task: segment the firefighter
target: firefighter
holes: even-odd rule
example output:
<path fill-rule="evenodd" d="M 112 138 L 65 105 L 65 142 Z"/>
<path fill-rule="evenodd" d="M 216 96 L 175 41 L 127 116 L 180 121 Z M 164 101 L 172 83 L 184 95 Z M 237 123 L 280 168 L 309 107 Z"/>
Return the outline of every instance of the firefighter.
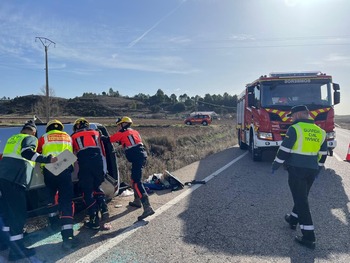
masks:
<path fill-rule="evenodd" d="M 123 146 L 127 160 L 132 163 L 131 177 L 131 181 L 134 192 L 134 201 L 129 203 L 130 206 L 141 208 L 142 204 L 144 211 L 142 215 L 138 217 L 139 221 L 155 213 L 149 202 L 149 198 L 147 193 L 142 182 L 142 169 L 146 163 L 147 155 L 146 151 L 142 142 L 139 132 L 131 128 L 132 122 L 131 118 L 125 116 L 116 120 L 117 127 L 120 126 L 120 130 L 113 134 L 109 139 L 111 143 L 116 142 Z"/>
<path fill-rule="evenodd" d="M 73 234 L 74 207 L 73 198 L 73 190 L 72 173 L 74 169 L 72 165 L 56 176 L 43 166 L 44 182 L 48 189 L 49 195 L 48 216 L 50 224 L 54 230 L 60 220 L 61 234 L 63 240 L 62 247 L 64 250 L 68 250 L 77 246 L 78 243 Z M 73 152 L 72 140 L 69 134 L 63 131 L 64 125 L 58 120 L 52 120 L 47 123 L 46 132 L 39 140 L 37 152 L 41 153 L 45 156 L 50 155 L 56 156 L 66 150 Z"/>
<path fill-rule="evenodd" d="M 8 235 L 8 243 L 10 251 L 8 257 L 9 261 L 13 261 L 32 256 L 35 254 L 35 248 L 25 248 L 23 241 L 23 229 L 27 216 L 26 189 L 32 177 L 34 162 L 43 163 L 52 163 L 57 161 L 57 158 L 50 155 L 44 156 L 36 152 L 38 141 L 35 136 L 37 129 L 34 121 L 28 121 L 22 128 L 20 133 L 12 136 L 8 139 L 4 148 L 2 160 L 0 162 L 0 210 L 3 216 L 4 224 L 7 228 L 2 230 L 9 230 Z"/>
<path fill-rule="evenodd" d="M 301 230 L 302 236 L 296 236 L 294 240 L 301 245 L 311 249 L 315 249 L 315 238 L 314 227 L 308 201 L 309 192 L 316 177 L 324 167 L 324 163 L 327 156 L 327 151 L 326 132 L 315 124 L 313 120 L 309 118 L 308 108 L 302 105 L 292 107 L 290 115 L 294 122 L 288 129 L 285 137 L 272 164 L 272 172 L 276 171 L 283 164 L 288 172 L 288 183 L 293 197 L 294 205 L 291 213 L 285 215 L 285 220 L 289 225 L 291 229 L 295 229 L 298 223 Z"/>
<path fill-rule="evenodd" d="M 90 129 L 90 123 L 84 118 L 78 118 L 75 122 L 73 128 L 74 133 L 71 135 L 73 142 L 73 150 L 77 156 L 79 168 L 78 176 L 79 182 L 79 186 L 83 193 L 84 202 L 86 204 L 89 216 L 89 220 L 84 223 L 85 227 L 96 230 L 100 229 L 100 221 L 99 212 L 100 210 L 102 220 L 109 217 L 108 208 L 105 199 L 105 194 L 101 188 L 101 184 L 104 180 L 105 172 L 104 164 L 102 155 L 104 150 L 101 140 L 101 136 L 98 130 Z"/>

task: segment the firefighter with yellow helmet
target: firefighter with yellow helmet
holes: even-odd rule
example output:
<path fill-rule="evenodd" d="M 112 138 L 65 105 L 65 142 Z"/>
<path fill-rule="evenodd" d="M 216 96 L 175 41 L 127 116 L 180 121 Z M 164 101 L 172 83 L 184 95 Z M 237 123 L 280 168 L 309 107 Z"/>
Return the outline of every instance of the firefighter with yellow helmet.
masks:
<path fill-rule="evenodd" d="M 131 178 L 132 186 L 134 190 L 134 201 L 129 203 L 129 205 L 134 207 L 141 208 L 142 205 L 144 210 L 142 215 L 138 217 L 138 220 L 141 220 L 155 213 L 151 205 L 150 204 L 148 195 L 142 182 L 142 169 L 146 163 L 147 155 L 146 151 L 142 142 L 139 132 L 135 130 L 130 127 L 133 123 L 130 117 L 125 116 L 117 119 L 116 123 L 120 130 L 118 131 L 109 138 L 111 143 L 119 143 L 123 147 L 127 160 L 132 163 Z"/>
<path fill-rule="evenodd" d="M 43 165 L 43 172 L 45 185 L 47 186 L 49 197 L 48 214 L 50 225 L 53 229 L 61 225 L 61 233 L 63 241 L 62 248 L 66 250 L 76 247 L 78 243 L 73 234 L 74 205 L 73 201 L 73 187 L 72 178 L 73 166 L 71 166 L 66 169 L 57 176 L 53 174 Z M 40 137 L 37 151 L 45 156 L 50 155 L 57 156 L 61 153 L 66 150 L 73 152 L 72 140 L 69 134 L 63 131 L 64 125 L 58 120 L 55 119 L 48 122 L 46 128 L 46 133 Z"/>
<path fill-rule="evenodd" d="M 99 131 L 90 128 L 90 123 L 84 118 L 78 118 L 75 122 L 73 128 L 74 133 L 72 135 L 74 153 L 76 154 L 78 160 L 79 170 L 78 174 L 79 186 L 83 193 L 84 201 L 88 211 L 89 216 L 89 220 L 85 222 L 84 226 L 91 229 L 98 230 L 100 229 L 100 222 L 99 211 L 101 214 L 101 218 L 106 220 L 109 216 L 108 208 L 105 199 L 105 195 L 101 187 L 101 183 L 104 181 L 105 171 L 103 159 L 104 148 L 101 139 L 101 135 Z"/>

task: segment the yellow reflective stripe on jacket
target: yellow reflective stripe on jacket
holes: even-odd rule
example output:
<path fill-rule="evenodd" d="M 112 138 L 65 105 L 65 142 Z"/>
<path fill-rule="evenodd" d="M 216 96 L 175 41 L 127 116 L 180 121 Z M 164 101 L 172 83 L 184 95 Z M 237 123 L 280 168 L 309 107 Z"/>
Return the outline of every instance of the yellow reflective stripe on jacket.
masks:
<path fill-rule="evenodd" d="M 50 154 L 54 156 L 58 155 L 65 150 L 70 150 L 68 151 L 73 152 L 72 141 L 71 137 L 65 132 L 54 130 L 43 135 L 44 141 L 44 143 L 42 147 L 42 153 L 44 156 L 48 156 Z"/>
<path fill-rule="evenodd" d="M 29 162 L 34 168 L 35 163 L 26 159 L 21 156 L 22 148 L 22 142 L 27 136 L 31 136 L 27 134 L 17 134 L 12 136 L 7 140 L 7 141 L 6 145 L 5 145 L 3 153 L 3 157 L 9 157 L 18 159 L 23 160 Z"/>
<path fill-rule="evenodd" d="M 326 135 L 324 131 L 316 125 L 315 124 L 303 123 L 297 123 L 293 125 L 295 129 L 297 136 L 296 142 L 293 147 L 291 152 L 303 155 L 316 156 L 318 155 L 320 148 L 326 137 Z"/>

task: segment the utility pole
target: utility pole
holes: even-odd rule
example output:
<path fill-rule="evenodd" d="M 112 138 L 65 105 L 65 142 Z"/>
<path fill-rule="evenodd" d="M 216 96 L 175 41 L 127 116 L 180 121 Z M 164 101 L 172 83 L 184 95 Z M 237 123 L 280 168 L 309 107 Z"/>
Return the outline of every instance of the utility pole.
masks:
<path fill-rule="evenodd" d="M 56 43 L 47 38 L 43 37 L 36 37 L 35 40 L 39 39 L 45 49 L 45 61 L 46 79 L 46 120 L 47 124 L 49 122 L 50 114 L 50 110 L 49 91 L 48 72 L 48 58 L 47 54 L 48 48 L 52 43 L 55 46 Z"/>

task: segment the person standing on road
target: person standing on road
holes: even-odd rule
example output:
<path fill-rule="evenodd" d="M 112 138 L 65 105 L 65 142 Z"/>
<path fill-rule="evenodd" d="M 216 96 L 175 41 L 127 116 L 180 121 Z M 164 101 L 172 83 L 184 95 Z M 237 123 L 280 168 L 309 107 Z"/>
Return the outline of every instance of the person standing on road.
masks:
<path fill-rule="evenodd" d="M 33 121 L 28 121 L 23 127 L 20 133 L 12 136 L 7 141 L 3 153 L 3 157 L 0 161 L 0 210 L 3 216 L 4 225 L 8 228 L 9 232 L 8 239 L 8 244 L 10 249 L 8 257 L 9 261 L 13 261 L 28 257 L 35 255 L 35 248 L 25 248 L 23 241 L 23 229 L 27 216 L 26 190 L 32 178 L 34 162 L 41 163 L 52 163 L 57 161 L 57 158 L 51 155 L 45 156 L 41 155 L 36 152 L 38 142 L 36 136 L 37 127 Z"/>
<path fill-rule="evenodd" d="M 74 237 L 73 232 L 74 209 L 73 196 L 73 190 L 72 173 L 74 169 L 72 165 L 56 176 L 42 165 L 45 185 L 47 186 L 49 194 L 49 200 L 48 213 L 50 225 L 54 229 L 60 220 L 61 228 L 61 233 L 63 241 L 62 248 L 66 250 L 78 246 L 77 241 Z M 51 155 L 53 156 L 57 156 L 66 150 L 73 152 L 72 140 L 69 134 L 63 131 L 64 125 L 58 120 L 52 120 L 47 123 L 46 129 L 46 133 L 41 137 L 39 139 L 37 152 L 41 153 L 45 156 Z M 56 193 L 58 193 L 58 201 L 56 198 Z"/>
<path fill-rule="evenodd" d="M 285 137 L 272 164 L 272 174 L 283 164 L 289 174 L 288 183 L 293 197 L 294 205 L 291 214 L 285 214 L 285 220 L 289 225 L 291 229 L 296 229 L 298 222 L 303 236 L 296 236 L 295 241 L 304 246 L 309 248 L 314 249 L 316 240 L 314 231 L 314 227 L 308 201 L 309 192 L 316 177 L 324 167 L 324 165 L 327 155 L 327 151 L 326 132 L 315 124 L 313 120 L 309 118 L 309 112 L 307 107 L 302 105 L 292 107 L 291 112 L 288 116 L 292 118 L 294 122 L 288 129 Z"/>
<path fill-rule="evenodd" d="M 138 217 L 139 221 L 155 213 L 151 205 L 150 204 L 148 195 L 142 182 L 142 169 L 146 163 L 147 155 L 146 151 L 142 142 L 139 132 L 131 128 L 132 122 L 131 118 L 124 116 L 126 117 L 118 118 L 116 122 L 117 126 L 120 126 L 120 130 L 111 136 L 109 139 L 111 143 L 119 143 L 124 149 L 127 160 L 132 163 L 131 177 L 131 181 L 134 192 L 134 201 L 129 203 L 129 205 L 134 207 L 141 208 L 142 204 L 144 211 L 142 215 Z"/>
<path fill-rule="evenodd" d="M 73 142 L 73 149 L 78 158 L 79 172 L 78 171 L 79 186 L 83 193 L 83 198 L 88 210 L 89 220 L 84 223 L 85 227 L 96 230 L 100 229 L 100 220 L 98 212 L 100 211 L 102 219 L 105 219 L 109 217 L 108 208 L 105 199 L 105 194 L 101 188 L 101 184 L 104 180 L 105 173 L 104 168 L 103 157 L 102 157 L 104 149 L 101 140 L 101 136 L 99 131 L 90 128 L 89 122 L 84 118 L 80 118 L 75 121 L 73 128 L 74 133 L 71 135 Z"/>

